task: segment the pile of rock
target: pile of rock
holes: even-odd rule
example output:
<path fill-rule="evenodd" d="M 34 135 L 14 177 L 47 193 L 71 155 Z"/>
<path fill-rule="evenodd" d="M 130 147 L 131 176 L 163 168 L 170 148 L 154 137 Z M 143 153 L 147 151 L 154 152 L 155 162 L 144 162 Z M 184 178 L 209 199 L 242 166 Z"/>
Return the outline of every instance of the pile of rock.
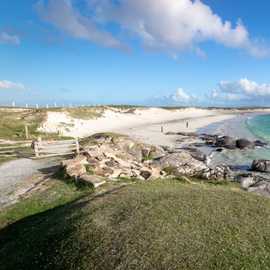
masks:
<path fill-rule="evenodd" d="M 178 177 L 183 175 L 205 179 L 222 180 L 231 178 L 231 172 L 228 166 L 219 166 L 213 169 L 209 168 L 200 154 L 188 149 L 182 150 L 175 153 L 165 148 L 145 144 L 135 141 L 128 137 L 112 134 L 98 134 L 86 139 L 82 142 L 82 154 L 71 160 L 65 161 L 62 164 L 67 175 L 76 179 L 82 179 L 91 183 L 92 179 L 96 181 L 104 182 L 109 179 L 113 180 L 121 178 L 132 178 L 142 180 L 148 180 L 162 178 L 170 176 L 174 176 Z"/>

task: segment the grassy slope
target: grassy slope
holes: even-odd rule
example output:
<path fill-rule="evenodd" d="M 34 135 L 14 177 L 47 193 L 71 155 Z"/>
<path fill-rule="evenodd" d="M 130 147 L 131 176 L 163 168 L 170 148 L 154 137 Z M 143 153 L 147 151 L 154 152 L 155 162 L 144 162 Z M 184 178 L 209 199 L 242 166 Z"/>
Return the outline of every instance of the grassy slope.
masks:
<path fill-rule="evenodd" d="M 29 125 L 28 126 L 30 137 L 29 139 L 33 139 L 41 136 L 45 139 L 55 139 L 59 138 L 59 134 L 45 134 L 37 131 L 37 129 L 46 118 L 47 112 L 66 112 L 72 117 L 85 120 L 90 119 L 97 118 L 101 116 L 105 108 L 101 107 L 79 107 L 77 108 L 61 108 L 39 109 L 27 109 L 5 108 L 0 108 L 0 139 L 17 140 L 25 140 L 25 125 Z"/>
<path fill-rule="evenodd" d="M 202 185 L 189 185 L 174 181 L 158 181 L 146 183 L 137 183 L 96 198 L 87 197 L 83 199 L 24 219 L 0 231 L 0 269 L 123 269 L 228 269 L 270 269 L 270 200 L 226 186 Z"/>
<path fill-rule="evenodd" d="M 0 109 L 0 139 L 17 140 L 25 140 L 25 125 L 28 125 L 29 132 L 30 138 L 28 139 L 38 138 L 36 137 L 41 136 L 44 138 L 55 138 L 60 137 L 56 134 L 44 134 L 37 131 L 37 129 L 42 122 L 46 119 L 46 110 L 40 109 L 41 110 L 29 109 L 20 110 L 12 109 L 4 109 L 6 110 Z"/>
<path fill-rule="evenodd" d="M 80 198 L 83 196 L 88 195 L 92 193 L 92 189 L 85 187 L 80 187 L 80 188 L 71 182 L 69 183 L 64 182 L 58 179 L 53 178 L 49 180 L 51 181 L 46 181 L 43 185 L 42 191 L 36 192 L 29 198 L 21 200 L 20 202 L 5 209 L 0 211 L 0 230 L 9 225 L 19 220 L 29 216 L 43 212 L 49 209 L 52 209 L 58 206 L 63 205 L 72 201 Z"/>

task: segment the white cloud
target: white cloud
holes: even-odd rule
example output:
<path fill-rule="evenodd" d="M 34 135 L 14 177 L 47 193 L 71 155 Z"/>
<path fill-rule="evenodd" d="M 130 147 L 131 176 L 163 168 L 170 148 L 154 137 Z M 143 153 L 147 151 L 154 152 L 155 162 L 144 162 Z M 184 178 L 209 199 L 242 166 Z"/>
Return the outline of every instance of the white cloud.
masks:
<path fill-rule="evenodd" d="M 9 89 L 12 90 L 24 90 L 26 89 L 24 85 L 20 83 L 10 82 L 12 81 L 2 80 L 4 81 L 0 81 L 0 89 L 9 90 Z"/>
<path fill-rule="evenodd" d="M 148 105 L 169 106 L 187 106 L 196 104 L 199 102 L 199 98 L 194 95 L 187 93 L 188 92 L 181 88 L 178 88 L 175 92 L 175 93 L 168 95 L 160 97 L 160 96 L 155 97 L 146 101 Z"/>
<path fill-rule="evenodd" d="M 109 47 L 119 48 L 123 47 L 122 43 L 115 36 L 116 32 L 122 36 L 129 37 L 133 36 L 139 39 L 147 49 L 165 51 L 171 55 L 175 55 L 180 53 L 185 50 L 191 50 L 200 55 L 206 56 L 199 46 L 201 42 L 213 41 L 228 47 L 243 49 L 256 56 L 263 56 L 268 55 L 269 50 L 265 48 L 258 42 L 253 42 L 250 38 L 249 32 L 239 19 L 235 25 L 229 21 L 224 21 L 221 17 L 214 13 L 210 7 L 199 0 L 116 0 L 87 0 L 89 9 L 84 9 L 84 16 L 72 4 L 71 0 L 40 0 L 37 5 L 39 13 L 44 20 L 53 24 L 73 37 L 84 39 Z M 114 34 L 105 31 L 110 25 L 114 26 Z"/>
<path fill-rule="evenodd" d="M 71 0 L 50 0 L 46 1 L 40 0 L 36 6 L 38 12 L 42 19 L 46 21 L 51 23 L 63 31 L 69 34 L 70 36 L 90 41 L 108 47 L 120 48 L 124 48 L 120 41 L 115 38 L 108 32 L 101 30 L 90 17 L 82 16 L 72 5 Z"/>
<path fill-rule="evenodd" d="M 270 100 L 270 84 L 258 84 L 257 82 L 248 80 L 247 78 L 243 78 L 238 81 L 221 81 L 216 89 L 212 91 L 210 97 L 215 100 L 232 101 L 239 101 L 237 102 L 245 101 L 249 101 L 253 103 L 264 100 Z"/>
<path fill-rule="evenodd" d="M 171 97 L 172 100 L 176 102 L 185 103 L 189 102 L 195 99 L 196 98 L 192 95 L 187 94 L 184 89 L 180 88 L 178 88 L 176 92 Z"/>
<path fill-rule="evenodd" d="M 239 19 L 234 27 L 230 21 L 223 21 L 222 18 L 213 12 L 210 7 L 198 0 L 158 0 L 121 0 L 117 1 L 109 0 L 88 0 L 92 9 L 95 9 L 96 15 L 101 21 L 118 23 L 123 29 L 134 34 L 139 37 L 147 48 L 159 49 L 171 52 L 179 52 L 188 49 L 192 49 L 200 52 L 198 43 L 211 40 L 224 45 L 228 47 L 244 49 L 253 55 L 258 56 L 263 56 L 268 53 L 268 50 L 263 48 L 257 43 L 252 42 L 249 36 L 249 32 Z"/>
<path fill-rule="evenodd" d="M 4 44 L 19 45 L 20 43 L 20 38 L 18 36 L 9 34 L 5 32 L 0 32 L 0 44 Z"/>

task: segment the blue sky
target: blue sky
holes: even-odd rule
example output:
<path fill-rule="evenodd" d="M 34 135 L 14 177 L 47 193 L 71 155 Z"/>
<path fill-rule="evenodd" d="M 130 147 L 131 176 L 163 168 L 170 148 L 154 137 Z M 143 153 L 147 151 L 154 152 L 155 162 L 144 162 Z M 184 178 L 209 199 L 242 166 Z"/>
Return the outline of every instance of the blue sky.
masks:
<path fill-rule="evenodd" d="M 270 105 L 270 33 L 268 13 L 270 6 L 269 1 L 261 0 L 259 5 L 253 1 L 213 0 L 194 1 L 188 0 L 68 0 L 1 0 L 0 5 L 0 104 L 10 104 L 13 100 L 18 104 L 54 104 L 82 104 L 117 103 L 171 105 L 188 105 L 192 104 L 215 105 Z"/>

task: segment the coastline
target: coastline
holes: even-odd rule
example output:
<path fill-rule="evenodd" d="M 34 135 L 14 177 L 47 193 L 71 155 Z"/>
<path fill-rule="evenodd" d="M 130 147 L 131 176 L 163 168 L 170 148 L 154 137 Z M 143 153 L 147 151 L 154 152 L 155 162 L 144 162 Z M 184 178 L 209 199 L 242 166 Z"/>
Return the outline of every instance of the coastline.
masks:
<path fill-rule="evenodd" d="M 200 129 L 214 123 L 220 122 L 234 118 L 238 114 L 243 113 L 243 110 L 231 109 L 202 109 L 196 108 L 174 109 L 150 108 L 146 108 L 136 109 L 131 112 L 112 109 L 112 108 L 106 109 L 101 117 L 94 119 L 85 120 L 71 117 L 72 116 L 65 112 L 48 112 L 47 119 L 38 130 L 49 133 L 58 133 L 67 136 L 83 138 L 100 132 L 111 132 L 122 133 L 143 141 L 144 142 L 160 145 L 172 145 L 172 139 L 168 140 L 168 136 L 166 136 L 160 131 L 162 126 L 164 133 L 172 131 L 175 132 L 196 132 Z M 185 126 L 188 120 L 188 128 Z"/>
<path fill-rule="evenodd" d="M 174 109 L 152 108 L 139 108 L 132 110 L 118 110 L 108 107 L 101 117 L 87 120 L 75 118 L 65 112 L 48 112 L 47 119 L 40 128 L 41 131 L 51 133 L 58 133 L 67 136 L 82 138 L 98 133 L 107 132 L 113 132 L 127 135 L 142 142 L 155 145 L 162 145 L 172 147 L 176 147 L 179 136 L 166 136 L 165 132 L 189 132 L 226 135 L 241 138 L 246 138 L 254 141 L 257 137 L 249 131 L 245 126 L 246 117 L 262 114 L 270 113 L 270 109 L 210 109 L 192 108 Z M 188 129 L 186 124 L 188 121 Z"/>

